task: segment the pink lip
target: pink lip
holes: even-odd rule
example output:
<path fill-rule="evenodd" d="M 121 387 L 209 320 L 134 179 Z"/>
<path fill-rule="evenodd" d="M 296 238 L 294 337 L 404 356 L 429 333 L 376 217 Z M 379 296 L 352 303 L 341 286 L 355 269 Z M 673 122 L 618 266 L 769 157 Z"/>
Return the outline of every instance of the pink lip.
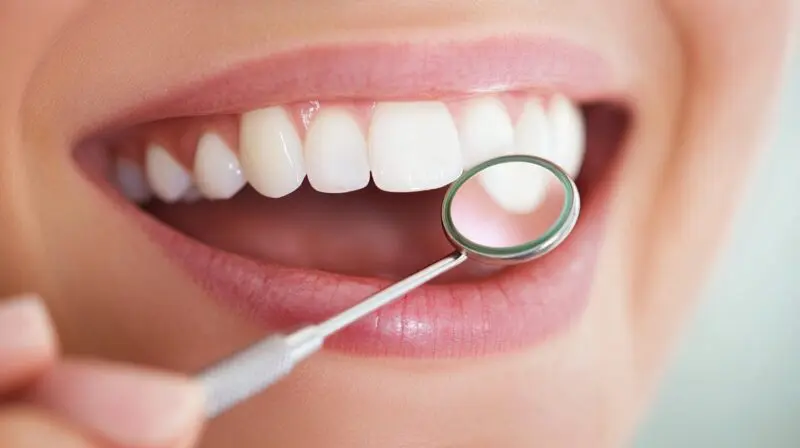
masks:
<path fill-rule="evenodd" d="M 623 95 L 623 88 L 617 84 L 608 62 L 595 52 L 562 40 L 525 36 L 487 37 L 469 42 L 391 43 L 365 43 L 343 46 L 316 47 L 282 52 L 265 59 L 213 62 L 189 78 L 161 90 L 170 93 L 154 98 L 147 98 L 136 106 L 113 117 L 101 126 L 107 129 L 116 125 L 179 116 L 238 113 L 272 105 L 311 100 L 360 99 L 375 100 L 440 98 L 446 96 L 493 91 L 506 91 L 527 89 L 548 92 L 557 91 L 577 100 L 586 101 Z"/>
<path fill-rule="evenodd" d="M 534 345 L 567 326 L 586 307 L 603 227 L 605 194 L 597 191 L 571 236 L 551 254 L 522 266 L 512 268 L 495 277 L 473 284 L 428 285 L 417 289 L 400 300 L 359 321 L 328 340 L 326 348 L 368 356 L 445 357 L 480 356 Z M 318 323 L 353 305 L 391 283 L 377 279 L 357 278 L 323 272 L 283 267 L 255 261 L 212 248 L 179 234 L 147 215 L 137 212 L 153 240 L 165 247 L 171 257 L 180 265 L 212 296 L 247 316 L 260 322 L 271 332 L 295 328 L 302 324 Z"/>
<path fill-rule="evenodd" d="M 270 104 L 317 98 L 417 98 L 435 96 L 448 92 L 460 93 L 501 89 L 529 88 L 565 92 L 574 98 L 587 99 L 615 96 L 609 68 L 597 54 L 558 41 L 495 38 L 478 42 L 417 45 L 372 45 L 311 49 L 279 55 L 263 61 L 249 62 L 220 74 L 202 75 L 191 87 L 133 108 L 124 121 L 248 110 Z M 403 299 L 358 322 L 329 340 L 328 348 L 372 356 L 451 357 L 483 355 L 536 344 L 567 326 L 587 305 L 612 182 L 595 182 L 573 234 L 550 255 L 474 284 L 427 285 L 417 289 Z M 111 193 L 149 235 L 210 295 L 273 331 L 321 321 L 389 285 L 387 281 L 277 266 L 227 253 L 190 239 L 125 203 L 115 192 Z"/>

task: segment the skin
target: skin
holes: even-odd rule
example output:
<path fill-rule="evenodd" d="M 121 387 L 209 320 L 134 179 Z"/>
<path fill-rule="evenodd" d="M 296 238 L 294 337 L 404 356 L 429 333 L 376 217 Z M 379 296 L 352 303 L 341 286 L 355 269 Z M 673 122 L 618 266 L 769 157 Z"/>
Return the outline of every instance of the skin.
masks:
<path fill-rule="evenodd" d="M 529 1 L 525 0 L 406 2 L 338 2 L 252 1 L 109 2 L 66 0 L 47 2 L 12 0 L 0 5 L 0 98 L 0 233 L 5 238 L 0 253 L 0 295 L 34 290 L 45 298 L 66 352 L 190 373 L 257 338 L 259 329 L 221 308 L 180 272 L 139 231 L 111 208 L 97 191 L 80 177 L 63 146 L 63 137 L 99 117 L 105 108 L 125 103 L 148 89 L 157 90 L 160 76 L 177 77 L 208 60 L 231 55 L 266 53 L 284 44 L 352 38 L 342 29 L 377 36 L 391 28 L 417 32 L 454 26 L 466 35 L 480 28 L 534 27 L 544 30 L 566 30 L 578 41 L 596 42 L 620 60 L 636 100 L 637 120 L 620 173 L 621 185 L 610 204 L 607 232 L 588 309 L 570 328 L 545 343 L 523 351 L 479 359 L 441 361 L 357 359 L 326 353 L 307 363 L 295 376 L 209 425 L 200 446 L 298 446 L 551 447 L 620 446 L 629 439 L 652 394 L 660 374 L 717 253 L 767 132 L 798 4 L 790 0 L 611 0 Z M 86 71 L 86 60 L 103 62 Z"/>

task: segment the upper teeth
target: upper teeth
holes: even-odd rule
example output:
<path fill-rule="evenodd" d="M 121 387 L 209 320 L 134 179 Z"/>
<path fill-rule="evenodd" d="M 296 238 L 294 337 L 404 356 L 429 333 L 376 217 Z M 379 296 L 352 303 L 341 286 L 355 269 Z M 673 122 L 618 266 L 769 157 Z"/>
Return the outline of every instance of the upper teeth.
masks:
<path fill-rule="evenodd" d="M 190 175 L 181 165 L 163 146 L 154 144 L 148 147 L 146 154 L 146 160 L 145 164 L 146 168 L 147 178 L 153 191 L 158 197 L 166 202 L 174 202 L 180 199 L 183 195 L 189 191 L 192 185 L 192 181 Z"/>
<path fill-rule="evenodd" d="M 375 185 L 386 191 L 395 192 L 404 192 L 425 190 L 438 188 L 450 183 L 458 177 L 462 171 L 462 162 L 457 131 L 451 115 L 445 105 L 440 102 L 421 102 L 417 103 L 384 103 L 376 106 L 369 131 L 369 154 Z"/>
<path fill-rule="evenodd" d="M 323 106 L 311 119 L 303 139 L 296 121 L 285 107 L 270 107 L 245 113 L 240 117 L 238 148 L 211 130 L 198 140 L 192 175 L 164 146 L 153 144 L 148 146 L 145 158 L 145 175 L 136 172 L 136 166 L 122 160 L 116 169 L 121 192 L 136 201 L 147 201 L 151 192 L 164 201 L 192 200 L 199 194 L 208 199 L 224 199 L 233 196 L 247 183 L 264 196 L 276 198 L 290 194 L 300 186 L 306 176 L 314 189 L 326 193 L 341 193 L 365 188 L 371 176 L 378 188 L 392 192 L 407 192 L 433 189 L 448 185 L 461 174 L 462 170 L 499 155 L 515 153 L 538 155 L 557 163 L 574 177 L 580 169 L 584 152 L 584 126 L 580 112 L 571 101 L 559 94 L 548 101 L 532 98 L 524 102 L 521 112 L 514 123 L 503 101 L 495 97 L 474 98 L 451 108 L 439 101 L 377 103 L 367 120 L 353 109 L 336 106 Z M 483 180 L 487 190 L 504 191 L 521 180 L 510 174 Z"/>
<path fill-rule="evenodd" d="M 310 184 L 318 191 L 326 193 L 339 193 L 353 191 L 366 187 L 370 178 L 370 169 L 367 152 L 367 144 L 364 134 L 356 121 L 348 111 L 337 107 L 332 107 L 320 111 L 309 128 L 305 140 L 305 156 L 307 172 Z"/>
<path fill-rule="evenodd" d="M 301 184 L 306 175 L 302 143 L 289 114 L 281 107 L 271 107 L 246 113 L 241 117 L 240 140 L 240 154 L 246 177 L 255 190 L 266 196 L 275 198 L 284 196 L 296 190 Z"/>
<path fill-rule="evenodd" d="M 238 158 L 225 141 L 218 135 L 214 133 L 206 133 L 199 140 L 195 157 L 194 170 L 198 190 L 207 197 L 213 199 L 223 199 L 232 197 L 243 187 L 246 181 Z"/>

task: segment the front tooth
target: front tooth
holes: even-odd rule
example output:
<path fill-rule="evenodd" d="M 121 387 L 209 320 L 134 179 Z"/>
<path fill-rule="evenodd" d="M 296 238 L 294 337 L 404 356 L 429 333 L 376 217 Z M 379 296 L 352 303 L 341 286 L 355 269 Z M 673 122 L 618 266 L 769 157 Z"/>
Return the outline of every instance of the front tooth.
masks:
<path fill-rule="evenodd" d="M 199 139 L 195 159 L 194 170 L 197 189 L 206 197 L 210 199 L 228 199 L 241 190 L 246 182 L 238 158 L 223 139 L 215 133 L 206 133 Z"/>
<path fill-rule="evenodd" d="M 122 194 L 131 201 L 141 204 L 147 202 L 152 196 L 152 192 L 148 184 L 143 171 L 138 164 L 123 158 L 117 158 L 115 166 L 117 184 Z"/>
<path fill-rule="evenodd" d="M 369 158 L 374 181 L 380 189 L 390 192 L 407 192 L 433 189 L 448 185 L 462 173 L 462 162 L 457 129 L 446 106 L 440 102 L 388 102 L 379 104 L 375 107 L 369 133 Z"/>
<path fill-rule="evenodd" d="M 368 161 L 366 140 L 359 126 L 350 113 L 340 108 L 324 108 L 317 115 L 308 130 L 305 143 L 305 160 L 309 181 L 312 187 L 318 191 L 326 193 L 342 193 L 362 189 L 368 184 L 370 177 L 370 169 Z"/>
<path fill-rule="evenodd" d="M 514 139 L 514 130 L 509 116 L 502 102 L 496 98 L 486 97 L 468 101 L 464 107 L 458 123 L 458 129 L 461 145 L 461 152 L 465 169 L 468 169 L 482 162 L 506 153 L 513 151 Z"/>
<path fill-rule="evenodd" d="M 562 95 L 556 95 L 551 101 L 549 109 L 550 128 L 553 141 L 553 154 L 551 160 L 559 165 L 569 174 L 574 177 L 579 173 L 582 164 L 585 151 L 585 132 L 582 114 L 574 103 Z"/>
<path fill-rule="evenodd" d="M 306 174 L 302 153 L 302 143 L 289 115 L 282 107 L 271 107 L 242 114 L 240 128 L 240 157 L 245 176 L 255 190 L 267 197 L 278 198 L 290 194 L 300 186 Z"/>
<path fill-rule="evenodd" d="M 151 144 L 146 151 L 146 175 L 151 188 L 156 195 L 162 200 L 169 203 L 174 202 L 181 198 L 186 191 L 191 187 L 192 181 L 189 172 L 180 165 L 165 148 L 156 144 Z"/>
<path fill-rule="evenodd" d="M 479 180 L 488 194 L 499 205 L 507 211 L 514 213 L 527 213 L 536 208 L 543 201 L 546 191 L 546 187 L 550 174 L 543 169 L 532 172 L 530 164 L 520 163 L 514 163 L 495 167 L 480 174 Z M 539 156 L 551 160 L 549 124 L 546 113 L 540 102 L 536 100 L 526 102 L 515 129 L 515 147 L 517 153 Z"/>

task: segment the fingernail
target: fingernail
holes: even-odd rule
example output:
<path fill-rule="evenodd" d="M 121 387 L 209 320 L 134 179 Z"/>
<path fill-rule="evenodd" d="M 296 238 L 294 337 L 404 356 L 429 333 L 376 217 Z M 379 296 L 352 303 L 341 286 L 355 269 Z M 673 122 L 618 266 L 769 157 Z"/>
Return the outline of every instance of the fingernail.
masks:
<path fill-rule="evenodd" d="M 78 425 L 93 431 L 110 442 L 131 447 L 164 447 L 185 439 L 199 429 L 202 414 L 203 394 L 199 385 L 182 377 L 141 369 L 113 366 L 109 364 L 65 362 L 55 368 L 37 387 L 34 393 L 34 400 Z"/>
<path fill-rule="evenodd" d="M 31 365 L 38 359 L 44 360 L 50 357 L 55 350 L 55 340 L 50 320 L 44 304 L 37 296 L 31 295 L 0 301 L 0 365 L 6 371 L 18 362 Z"/>

